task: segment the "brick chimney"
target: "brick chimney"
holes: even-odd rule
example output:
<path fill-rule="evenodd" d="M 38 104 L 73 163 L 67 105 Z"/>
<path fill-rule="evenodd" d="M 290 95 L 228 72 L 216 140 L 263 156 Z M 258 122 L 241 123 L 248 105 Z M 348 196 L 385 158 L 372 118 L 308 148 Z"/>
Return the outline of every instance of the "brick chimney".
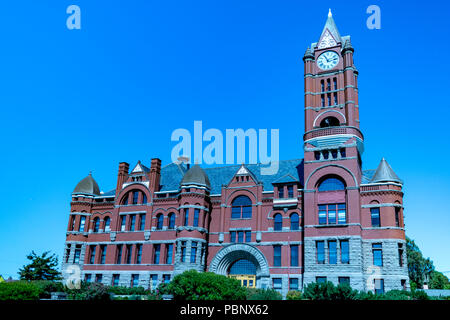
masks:
<path fill-rule="evenodd" d="M 151 192 L 155 192 L 159 191 L 160 183 L 161 164 L 161 160 L 158 158 L 154 158 L 151 160 L 151 164 L 149 176 L 150 184 L 149 189 L 150 187 Z"/>
<path fill-rule="evenodd" d="M 117 180 L 116 195 L 121 191 L 123 184 L 127 179 L 128 177 L 129 168 L 129 164 L 125 162 L 121 162 L 119 165 L 118 176 Z"/>

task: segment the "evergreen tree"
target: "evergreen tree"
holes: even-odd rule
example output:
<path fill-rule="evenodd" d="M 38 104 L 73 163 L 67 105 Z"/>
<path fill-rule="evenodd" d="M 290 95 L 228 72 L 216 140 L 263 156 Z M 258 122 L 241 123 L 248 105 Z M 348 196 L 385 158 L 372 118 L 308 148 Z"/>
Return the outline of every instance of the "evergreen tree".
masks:
<path fill-rule="evenodd" d="M 58 259 L 56 255 L 52 254 L 48 251 L 44 252 L 40 257 L 33 251 L 26 257 L 32 262 L 27 265 L 25 265 L 18 272 L 21 280 L 61 280 L 60 273 L 57 269 L 58 264 Z"/>

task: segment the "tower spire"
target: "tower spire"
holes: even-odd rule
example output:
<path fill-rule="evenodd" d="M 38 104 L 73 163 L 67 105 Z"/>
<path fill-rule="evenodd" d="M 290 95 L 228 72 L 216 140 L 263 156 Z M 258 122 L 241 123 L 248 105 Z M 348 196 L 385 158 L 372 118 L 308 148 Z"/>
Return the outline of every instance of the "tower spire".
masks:
<path fill-rule="evenodd" d="M 319 49 L 321 48 L 334 46 L 335 45 L 339 42 L 343 42 L 332 15 L 331 8 L 329 8 L 328 18 L 327 19 L 319 40 L 318 45 Z"/>
<path fill-rule="evenodd" d="M 329 8 L 328 18 L 331 18 L 332 16 L 331 8 Z"/>

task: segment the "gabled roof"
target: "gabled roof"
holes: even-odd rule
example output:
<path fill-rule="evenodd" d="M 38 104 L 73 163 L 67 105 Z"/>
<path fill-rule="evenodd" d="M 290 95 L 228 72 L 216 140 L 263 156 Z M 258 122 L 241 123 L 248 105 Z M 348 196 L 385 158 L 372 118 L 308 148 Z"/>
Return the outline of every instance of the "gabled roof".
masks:
<path fill-rule="evenodd" d="M 273 184 L 288 183 L 295 183 L 299 182 L 297 178 L 296 178 L 290 174 L 287 174 L 277 179 L 272 182 Z"/>
<path fill-rule="evenodd" d="M 255 180 L 263 184 L 264 191 L 273 191 L 273 187 L 272 183 L 276 180 L 288 174 L 289 174 L 302 184 L 303 182 L 303 159 L 295 159 L 291 160 L 281 160 L 277 162 L 278 166 L 278 172 L 272 175 L 267 175 L 261 174 L 261 168 L 265 168 L 269 166 L 261 164 L 246 164 L 245 167 L 254 175 Z M 231 165 L 229 166 L 215 167 L 203 169 L 209 179 L 211 187 L 211 194 L 220 194 L 222 186 L 226 186 L 240 169 L 241 165 Z M 161 187 L 160 191 L 174 191 L 179 189 L 180 183 L 186 170 L 185 166 L 181 164 L 172 163 L 161 169 L 161 178 L 160 183 Z"/>
<path fill-rule="evenodd" d="M 375 173 L 370 182 L 372 183 L 387 182 L 392 182 L 403 183 L 401 179 L 397 176 L 386 160 L 383 158 L 375 172 Z"/>
<path fill-rule="evenodd" d="M 147 173 L 151 170 L 150 169 L 144 165 L 143 165 L 139 160 L 137 164 L 131 172 L 131 174 L 136 173 L 144 172 Z"/>

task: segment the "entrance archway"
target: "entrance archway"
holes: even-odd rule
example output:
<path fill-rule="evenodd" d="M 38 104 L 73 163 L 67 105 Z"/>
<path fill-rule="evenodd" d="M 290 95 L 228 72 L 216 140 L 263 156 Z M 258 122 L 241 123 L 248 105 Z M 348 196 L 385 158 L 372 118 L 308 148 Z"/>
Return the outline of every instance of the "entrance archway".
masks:
<path fill-rule="evenodd" d="M 264 288 L 269 285 L 269 270 L 267 261 L 261 251 L 250 245 L 241 243 L 239 244 L 232 244 L 221 249 L 215 256 L 211 262 L 209 267 L 209 271 L 220 274 L 236 278 L 236 279 L 240 280 L 242 285 L 254 287 Z"/>

